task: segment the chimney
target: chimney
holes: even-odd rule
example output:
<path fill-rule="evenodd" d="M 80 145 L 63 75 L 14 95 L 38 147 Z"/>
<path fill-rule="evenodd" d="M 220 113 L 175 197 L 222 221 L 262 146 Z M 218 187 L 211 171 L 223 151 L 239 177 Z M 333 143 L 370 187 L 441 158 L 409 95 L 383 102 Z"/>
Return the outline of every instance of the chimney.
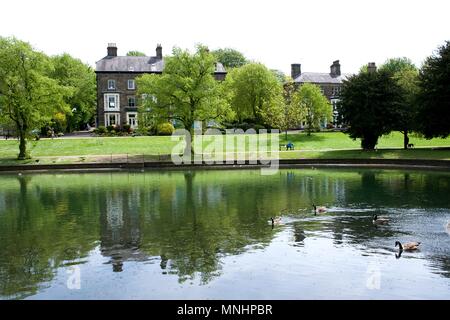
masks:
<path fill-rule="evenodd" d="M 294 78 L 294 80 L 299 76 L 301 75 L 301 64 L 291 64 L 291 76 L 293 80 Z"/>
<path fill-rule="evenodd" d="M 333 61 L 333 63 L 330 67 L 330 73 L 332 77 L 340 76 L 341 75 L 340 64 L 339 65 L 339 60 L 335 60 L 337 61 Z"/>
<path fill-rule="evenodd" d="M 115 43 L 109 43 L 107 49 L 107 56 L 113 57 L 111 56 L 117 56 L 117 47 Z"/>
<path fill-rule="evenodd" d="M 157 44 L 156 52 L 156 56 L 158 59 L 162 59 L 162 48 L 161 44 Z"/>
<path fill-rule="evenodd" d="M 367 69 L 369 73 L 373 73 L 376 72 L 377 68 L 375 62 L 369 62 L 368 65 Z"/>

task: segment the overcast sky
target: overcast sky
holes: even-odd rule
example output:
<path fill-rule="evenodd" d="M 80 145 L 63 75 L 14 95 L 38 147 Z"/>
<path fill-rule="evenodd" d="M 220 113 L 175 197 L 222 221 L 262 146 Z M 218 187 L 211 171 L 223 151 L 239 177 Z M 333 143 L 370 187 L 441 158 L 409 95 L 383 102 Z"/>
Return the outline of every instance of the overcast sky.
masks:
<path fill-rule="evenodd" d="M 242 51 L 247 58 L 264 63 L 267 67 L 290 73 L 290 63 L 302 63 L 302 71 L 317 72 L 328 72 L 333 60 L 340 60 L 342 72 L 357 72 L 360 66 L 370 61 L 380 64 L 390 57 L 406 56 L 419 66 L 425 58 L 446 40 L 450 40 L 450 0 L 379 0 L 375 1 L 353 0 L 314 0 L 300 1 L 280 0 L 274 1 L 256 0 L 193 0 L 189 1 L 177 0 L 81 0 L 77 1 L 61 0 L 2 0 L 0 19 L 0 36 L 13 36 L 30 43 L 36 48 L 48 54 L 68 53 L 92 65 L 106 55 L 106 47 L 109 42 L 117 43 L 119 55 L 125 55 L 127 51 L 138 50 L 155 56 L 156 43 L 162 43 L 164 53 L 170 52 L 173 46 L 193 49 L 196 43 L 207 44 L 211 49 L 230 47 Z"/>

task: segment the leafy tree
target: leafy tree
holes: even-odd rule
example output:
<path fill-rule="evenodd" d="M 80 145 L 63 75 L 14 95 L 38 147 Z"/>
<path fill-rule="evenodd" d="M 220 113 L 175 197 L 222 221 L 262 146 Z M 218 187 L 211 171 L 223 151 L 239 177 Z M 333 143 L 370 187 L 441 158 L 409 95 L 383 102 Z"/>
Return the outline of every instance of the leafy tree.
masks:
<path fill-rule="evenodd" d="M 418 91 L 418 71 L 414 64 L 408 58 L 402 57 L 404 58 L 392 58 L 387 60 L 379 69 L 380 72 L 387 72 L 398 83 L 401 95 L 401 99 L 396 107 L 396 114 L 397 112 L 395 129 L 401 132 L 404 136 L 404 149 L 407 149 L 409 138 L 408 134 L 416 127 L 415 121 L 417 117 L 417 109 L 416 98 Z"/>
<path fill-rule="evenodd" d="M 420 71 L 419 78 L 419 92 L 418 96 L 419 108 L 418 117 L 419 121 L 419 130 L 426 138 L 441 137 L 447 137 L 450 133 L 450 41 L 446 41 L 444 45 L 438 48 L 437 53 L 427 58 Z"/>
<path fill-rule="evenodd" d="M 248 62 L 244 55 L 240 52 L 234 49 L 229 48 L 225 48 L 223 49 L 219 49 L 212 51 L 212 53 L 215 57 L 218 62 L 222 63 L 225 68 L 235 68 L 240 67 L 248 63 Z"/>
<path fill-rule="evenodd" d="M 279 126 L 283 113 L 283 103 L 282 86 L 273 73 L 260 63 L 251 63 L 236 69 L 234 69 L 229 72 L 225 81 L 225 87 L 230 95 L 230 103 L 237 116 L 237 120 L 241 123 L 248 120 L 258 124 L 262 124 L 273 127 Z"/>
<path fill-rule="evenodd" d="M 222 120 L 233 118 L 233 113 L 227 102 L 223 97 L 221 85 L 213 77 L 215 58 L 205 46 L 197 45 L 197 51 L 193 54 L 178 48 L 173 48 L 173 56 L 166 58 L 164 71 L 162 75 L 150 74 L 143 75 L 137 79 L 139 94 L 144 94 L 148 97 L 143 101 L 141 109 L 145 112 L 150 112 L 161 122 L 172 120 L 180 122 L 186 130 L 191 131 L 191 140 L 193 136 L 193 125 L 196 120 L 202 121 L 213 120 L 219 124 Z"/>
<path fill-rule="evenodd" d="M 281 129 L 285 131 L 285 136 L 286 142 L 288 139 L 287 132 L 289 128 L 297 127 L 305 118 L 306 113 L 305 112 L 305 108 L 296 104 L 292 102 L 292 98 L 296 91 L 295 83 L 291 77 L 286 77 L 284 87 L 283 93 L 284 99 L 284 113 L 281 122 Z"/>
<path fill-rule="evenodd" d="M 271 69 L 271 71 L 275 76 L 280 83 L 283 84 L 287 81 L 286 79 L 286 75 L 280 70 L 275 69 Z"/>
<path fill-rule="evenodd" d="M 391 74 L 392 75 L 394 75 L 399 72 L 407 70 L 411 70 L 414 71 L 418 69 L 416 67 L 409 58 L 405 57 L 401 57 L 399 58 L 391 58 L 387 60 L 379 67 L 379 71 L 383 72 L 387 72 Z"/>
<path fill-rule="evenodd" d="M 291 104 L 296 108 L 305 110 L 302 112 L 304 112 L 306 123 L 306 130 L 309 136 L 312 131 L 320 129 L 320 125 L 321 121 L 332 118 L 332 108 L 328 100 L 322 93 L 319 86 L 309 83 L 305 83 L 294 93 Z"/>
<path fill-rule="evenodd" d="M 62 54 L 51 58 L 54 67 L 50 74 L 53 79 L 57 80 L 59 84 L 71 89 L 72 94 L 66 98 L 66 102 L 70 107 L 71 112 L 66 115 L 67 129 L 70 132 L 74 130 L 80 130 L 85 128 L 87 124 L 92 122 L 96 112 L 96 80 L 94 70 L 88 65 L 83 63 L 78 59 L 72 57 L 68 54 Z"/>
<path fill-rule="evenodd" d="M 48 76 L 53 67 L 49 58 L 42 53 L 36 51 L 27 43 L 18 40 L 14 38 L 0 38 L 0 117 L 7 117 L 14 125 L 19 138 L 19 152 L 18 159 L 24 159 L 29 157 L 26 148 L 26 138 L 31 137 L 31 131 L 34 129 L 39 129 L 42 125 L 46 124 L 58 110 L 65 113 L 70 112 L 65 104 L 64 99 L 69 93 L 67 89 L 57 83 L 58 82 Z"/>
<path fill-rule="evenodd" d="M 146 54 L 142 52 L 138 51 L 130 51 L 128 52 L 127 52 L 126 56 L 146 56 Z"/>
<path fill-rule="evenodd" d="M 377 72 L 363 72 L 353 76 L 344 81 L 343 87 L 341 93 L 341 100 L 338 106 L 339 112 L 343 121 L 348 127 L 346 132 L 354 139 L 361 138 L 361 145 L 363 149 L 370 150 L 374 149 L 380 136 L 390 133 L 396 126 L 398 104 L 401 100 L 401 89 L 397 83 L 388 72 Z"/>

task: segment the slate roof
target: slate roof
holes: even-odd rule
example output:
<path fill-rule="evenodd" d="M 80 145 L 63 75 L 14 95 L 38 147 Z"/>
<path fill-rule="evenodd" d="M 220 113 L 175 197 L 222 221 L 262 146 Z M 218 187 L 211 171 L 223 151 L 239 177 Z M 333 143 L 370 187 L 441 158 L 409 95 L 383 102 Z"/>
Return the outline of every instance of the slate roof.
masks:
<path fill-rule="evenodd" d="M 351 76 L 351 74 L 342 74 L 339 76 L 333 76 L 329 73 L 306 72 L 304 72 L 295 79 L 294 78 L 294 82 L 301 83 L 307 82 L 316 83 L 342 83 L 342 81 L 347 79 L 347 78 Z"/>
<path fill-rule="evenodd" d="M 96 71 L 99 72 L 137 72 L 135 73 L 150 72 L 161 73 L 164 68 L 164 59 L 160 59 L 155 56 L 150 57 L 148 56 L 107 56 L 101 60 L 96 63 Z M 215 73 L 225 73 L 226 71 L 221 63 L 217 63 Z"/>

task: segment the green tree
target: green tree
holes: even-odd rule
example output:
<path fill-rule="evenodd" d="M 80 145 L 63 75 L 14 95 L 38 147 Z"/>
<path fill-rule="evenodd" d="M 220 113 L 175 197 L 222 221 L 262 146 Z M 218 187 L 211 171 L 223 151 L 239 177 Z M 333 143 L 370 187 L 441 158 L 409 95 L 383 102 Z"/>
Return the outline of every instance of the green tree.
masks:
<path fill-rule="evenodd" d="M 49 58 L 42 53 L 36 51 L 27 43 L 18 40 L 14 38 L 0 38 L 0 117 L 6 117 L 12 122 L 19 137 L 19 152 L 18 159 L 24 159 L 29 157 L 26 148 L 26 138 L 30 137 L 32 129 L 37 129 L 48 122 L 57 111 L 66 113 L 70 111 L 63 99 L 69 94 L 68 89 L 56 83 L 58 82 L 48 76 L 53 67 Z"/>
<path fill-rule="evenodd" d="M 450 41 L 446 41 L 444 45 L 438 48 L 437 53 L 427 58 L 420 71 L 419 78 L 419 91 L 418 98 L 419 108 L 418 115 L 420 132 L 427 138 L 440 137 L 447 137 L 450 133 Z"/>
<path fill-rule="evenodd" d="M 240 52 L 234 49 L 229 48 L 225 48 L 223 49 L 219 49 L 212 51 L 212 53 L 215 57 L 218 62 L 222 63 L 225 68 L 235 68 L 240 67 L 248 63 L 248 62 L 244 55 Z"/>
<path fill-rule="evenodd" d="M 387 60 L 379 67 L 379 71 L 383 72 L 387 72 L 391 74 L 391 75 L 395 75 L 396 73 L 401 72 L 406 70 L 410 70 L 414 71 L 418 69 L 416 67 L 409 58 L 405 57 L 399 57 L 397 58 L 391 58 Z"/>
<path fill-rule="evenodd" d="M 295 83 L 291 77 L 285 77 L 283 90 L 284 102 L 284 112 L 281 123 L 281 129 L 285 131 L 285 138 L 287 142 L 288 138 L 287 132 L 289 128 L 293 128 L 299 126 L 301 122 L 305 120 L 306 110 L 301 106 L 297 104 L 293 103 L 292 99 L 296 91 Z"/>
<path fill-rule="evenodd" d="M 283 115 L 283 91 L 282 86 L 273 73 L 260 63 L 252 63 L 238 68 L 234 69 L 229 72 L 225 81 L 225 87 L 228 91 L 231 105 L 237 116 L 237 120 L 241 123 L 245 121 L 251 121 L 255 123 L 275 127 L 280 126 L 280 120 Z"/>
<path fill-rule="evenodd" d="M 396 106 L 396 122 L 395 129 L 401 132 L 404 136 L 404 149 L 407 149 L 409 141 L 409 133 L 416 128 L 415 120 L 417 119 L 417 108 L 416 99 L 418 91 L 419 80 L 418 79 L 418 70 L 409 58 L 404 57 L 402 58 L 392 58 L 387 60 L 379 69 L 380 72 L 387 72 L 398 83 L 401 95 L 401 99 Z"/>
<path fill-rule="evenodd" d="M 88 65 L 83 63 L 78 59 L 72 57 L 68 54 L 62 54 L 51 58 L 54 67 L 50 74 L 52 78 L 57 80 L 60 85 L 70 88 L 72 94 L 66 98 L 66 102 L 70 107 L 71 112 L 66 115 L 67 127 L 68 132 L 84 129 L 86 125 L 92 122 L 96 112 L 96 79 L 94 70 Z"/>
<path fill-rule="evenodd" d="M 280 83 L 283 84 L 287 81 L 286 76 L 281 70 L 273 69 L 271 69 L 271 71 L 275 76 Z"/>
<path fill-rule="evenodd" d="M 361 138 L 361 145 L 364 150 L 373 150 L 377 143 L 379 137 L 390 132 L 395 129 L 397 117 L 397 108 L 401 100 L 401 89 L 397 83 L 388 72 L 377 72 L 363 72 L 353 76 L 344 81 L 343 87 L 340 95 L 341 100 L 338 106 L 339 113 L 343 121 L 348 126 L 346 131 L 352 139 Z"/>
<path fill-rule="evenodd" d="M 178 48 L 173 48 L 173 56 L 166 58 L 163 75 L 147 74 L 137 78 L 139 94 L 146 95 L 141 107 L 142 111 L 152 113 L 159 122 L 165 122 L 169 120 L 175 120 L 182 124 L 186 130 L 191 131 L 191 140 L 193 136 L 193 125 L 196 120 L 203 121 L 212 120 L 219 123 L 234 116 L 232 111 L 223 95 L 221 84 L 215 80 L 213 75 L 215 68 L 215 58 L 205 46 L 197 45 L 197 51 L 193 54 Z M 186 147 L 189 147 L 187 142 Z"/>
<path fill-rule="evenodd" d="M 130 51 L 128 52 L 127 52 L 126 56 L 146 56 L 146 54 L 142 52 L 138 51 Z"/>
<path fill-rule="evenodd" d="M 309 136 L 313 130 L 319 130 L 321 122 L 332 118 L 332 108 L 329 102 L 326 97 L 322 94 L 320 88 L 316 85 L 309 83 L 305 83 L 294 93 L 291 104 L 296 108 L 305 110 L 302 112 L 304 112 L 306 123 L 306 130 Z"/>

